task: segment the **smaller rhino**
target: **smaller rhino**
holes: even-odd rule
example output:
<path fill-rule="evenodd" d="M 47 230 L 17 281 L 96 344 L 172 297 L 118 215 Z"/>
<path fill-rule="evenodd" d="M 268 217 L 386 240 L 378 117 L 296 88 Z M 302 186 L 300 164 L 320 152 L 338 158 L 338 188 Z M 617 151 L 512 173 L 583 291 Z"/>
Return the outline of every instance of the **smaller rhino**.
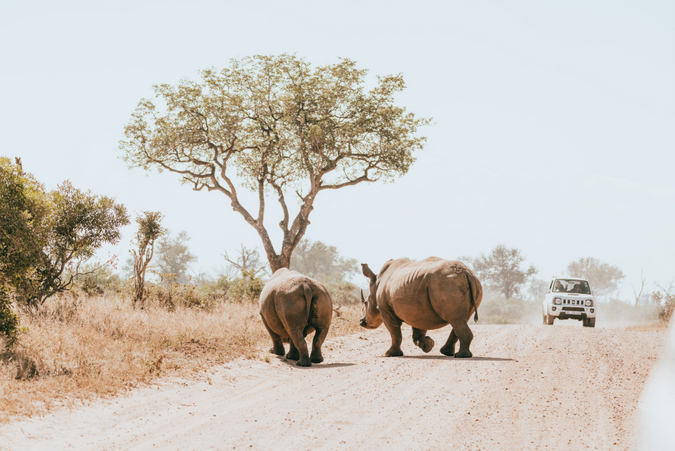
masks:
<path fill-rule="evenodd" d="M 286 357 L 291 360 L 298 360 L 297 366 L 309 367 L 313 363 L 320 363 L 324 360 L 321 351 L 321 347 L 328 333 L 332 318 L 333 307 L 330 295 L 324 286 L 318 281 L 286 268 L 281 268 L 275 272 L 265 285 L 259 298 L 260 306 L 260 315 L 272 339 L 273 345 L 271 352 L 277 355 L 284 355 L 285 351 L 283 343 L 287 339 L 290 343 L 290 348 Z M 314 331 L 311 356 L 309 355 L 305 337 Z"/>

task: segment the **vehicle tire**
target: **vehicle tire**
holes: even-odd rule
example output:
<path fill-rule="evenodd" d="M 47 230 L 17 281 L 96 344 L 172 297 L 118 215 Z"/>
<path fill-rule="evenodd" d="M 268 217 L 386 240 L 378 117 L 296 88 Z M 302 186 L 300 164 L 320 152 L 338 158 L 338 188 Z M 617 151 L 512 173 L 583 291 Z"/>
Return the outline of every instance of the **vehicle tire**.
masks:
<path fill-rule="evenodd" d="M 586 327 L 594 327 L 595 325 L 595 318 L 585 318 L 587 319 L 583 319 L 583 326 Z"/>
<path fill-rule="evenodd" d="M 546 322 L 547 325 L 553 325 L 554 323 L 555 317 L 550 315 L 547 315 Z"/>

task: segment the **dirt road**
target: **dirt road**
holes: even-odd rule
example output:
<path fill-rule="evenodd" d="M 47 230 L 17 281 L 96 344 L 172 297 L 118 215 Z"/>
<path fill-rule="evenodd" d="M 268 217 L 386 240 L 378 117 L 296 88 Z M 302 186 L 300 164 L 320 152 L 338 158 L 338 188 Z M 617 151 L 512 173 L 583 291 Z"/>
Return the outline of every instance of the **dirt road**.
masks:
<path fill-rule="evenodd" d="M 412 344 L 410 328 L 404 329 L 403 358 L 381 358 L 390 341 L 385 327 L 343 338 L 330 338 L 324 344 L 326 361 L 305 370 L 274 356 L 261 352 L 259 360 L 240 360 L 216 369 L 203 381 L 169 381 L 133 392 L 130 396 L 25 421 L 16 421 L 0 428 L 0 449 L 18 450 L 43 449 L 112 450 L 145 449 L 292 449 L 296 450 L 385 449 L 537 450 L 572 449 L 624 450 L 632 447 L 636 407 L 642 387 L 663 346 L 665 332 L 556 326 L 504 325 L 474 326 L 473 359 L 453 359 L 438 353 L 450 329 L 429 332 L 437 344 L 428 355 Z"/>

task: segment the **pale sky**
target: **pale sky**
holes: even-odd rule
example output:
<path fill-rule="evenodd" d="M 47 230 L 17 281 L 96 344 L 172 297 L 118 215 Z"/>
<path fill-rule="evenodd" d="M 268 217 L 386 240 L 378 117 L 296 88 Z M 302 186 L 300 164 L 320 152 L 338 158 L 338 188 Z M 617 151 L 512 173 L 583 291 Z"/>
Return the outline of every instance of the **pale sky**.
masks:
<path fill-rule="evenodd" d="M 396 102 L 421 117 L 434 117 L 433 123 L 420 131 L 429 139 L 408 174 L 392 183 L 364 184 L 318 195 L 306 237 L 336 246 L 343 256 L 367 263 L 377 271 L 387 259 L 402 257 L 418 259 L 433 255 L 451 259 L 488 253 L 498 244 L 519 249 L 543 279 L 562 274 L 571 261 L 590 256 L 619 267 L 627 276 L 620 296 L 630 301 L 643 273 L 651 289 L 675 279 L 675 4 L 670 0 L 622 1 L 352 1 L 332 2 L 292 1 L 0 1 L 0 155 L 22 158 L 23 166 L 50 189 L 68 178 L 78 188 L 113 197 L 135 215 L 145 210 L 161 210 L 172 232 L 187 231 L 191 250 L 199 259 L 192 269 L 214 273 L 224 265 L 223 252 L 234 253 L 241 244 L 262 249 L 258 237 L 222 194 L 191 191 L 172 175 L 127 168 L 117 144 L 140 98 L 153 96 L 152 85 L 198 78 L 200 69 L 226 67 L 231 59 L 257 54 L 294 53 L 315 65 L 331 64 L 346 56 L 374 76 L 402 73 L 408 86 Z M 128 226 L 119 246 L 105 249 L 125 260 L 136 227 Z M 278 217 L 268 217 L 268 227 L 279 245 Z"/>

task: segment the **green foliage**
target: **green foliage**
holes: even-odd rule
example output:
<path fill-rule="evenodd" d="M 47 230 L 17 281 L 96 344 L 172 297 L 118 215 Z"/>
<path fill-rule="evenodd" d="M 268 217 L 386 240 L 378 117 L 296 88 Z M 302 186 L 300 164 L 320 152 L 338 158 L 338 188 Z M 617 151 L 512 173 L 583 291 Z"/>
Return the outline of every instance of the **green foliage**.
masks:
<path fill-rule="evenodd" d="M 569 264 L 567 270 L 571 277 L 580 277 L 588 279 L 594 295 L 599 296 L 605 296 L 618 289 L 619 282 L 624 278 L 624 274 L 619 268 L 600 261 L 599 259 L 591 257 L 589 258 L 582 258 Z"/>
<path fill-rule="evenodd" d="M 203 71 L 201 82 L 183 81 L 177 86 L 155 85 L 155 100 L 142 99 L 125 130 L 126 140 L 119 143 L 129 165 L 176 172 L 196 190 L 217 190 L 230 198 L 230 204 L 259 234 L 272 271 L 289 265 L 292 252 L 304 235 L 317 194 L 323 190 L 337 189 L 367 181 L 388 180 L 406 173 L 414 161 L 413 152 L 422 148 L 426 138 L 417 136 L 418 128 L 429 123 L 428 119 L 420 119 L 394 104 L 394 95 L 406 88 L 401 74 L 379 77 L 376 86 L 369 91 L 365 91 L 366 71 L 356 68 L 355 62 L 345 59 L 336 64 L 313 68 L 303 59 L 286 54 L 277 56 L 257 56 L 231 61 L 230 67 L 218 71 L 211 69 Z M 276 195 L 283 215 L 279 224 L 283 233 L 281 252 L 275 250 L 264 224 L 266 194 Z M 249 210 L 239 200 L 235 180 L 257 193 L 258 205 Z M 300 205 L 297 215 L 292 220 L 288 207 L 289 197 L 297 196 Z"/>
<path fill-rule="evenodd" d="M 479 258 L 461 257 L 459 259 L 466 262 L 474 270 L 487 291 L 493 291 L 499 293 L 506 299 L 512 298 L 520 294 L 520 290 L 533 275 L 537 273 L 537 269 L 533 265 L 526 269 L 522 269 L 521 266 L 525 259 L 521 254 L 520 250 L 513 248 L 508 248 L 503 245 L 498 245 L 493 249 L 489 255 L 481 254 Z"/>
<path fill-rule="evenodd" d="M 42 257 L 43 248 L 47 246 L 47 218 L 50 209 L 49 200 L 42 186 L 29 174 L 23 172 L 20 166 L 11 164 L 10 160 L 5 157 L 0 157 L 0 222 L 0 284 L 9 284 L 12 288 L 24 282 L 35 270 Z"/>
<path fill-rule="evenodd" d="M 87 296 L 93 296 L 106 294 L 119 293 L 122 289 L 122 282 L 120 276 L 113 271 L 111 265 L 99 265 L 87 264 L 81 269 L 82 273 L 77 276 L 74 283 L 74 290 L 79 294 L 81 293 Z"/>
<path fill-rule="evenodd" d="M 75 278 L 82 273 L 81 266 L 105 243 L 116 243 L 120 237 L 120 227 L 129 223 L 125 208 L 108 197 L 94 195 L 74 188 L 69 181 L 65 181 L 49 194 L 31 175 L 23 172 L 20 166 L 11 165 L 7 158 L 0 158 L 0 189 L 3 201 L 0 206 L 0 283 L 11 289 L 19 304 L 40 307 L 47 298 L 57 293 L 70 289 Z"/>
<path fill-rule="evenodd" d="M 4 349 L 10 349 L 15 345 L 19 335 L 20 326 L 18 317 L 11 307 L 11 302 L 9 290 L 0 284 L 0 336 L 4 341 Z"/>
<path fill-rule="evenodd" d="M 20 302 L 36 307 L 42 305 L 47 298 L 55 294 L 69 289 L 77 276 L 84 273 L 82 266 L 104 243 L 114 244 L 120 240 L 120 228 L 129 222 L 125 207 L 120 204 L 116 204 L 112 198 L 94 195 L 90 191 L 84 192 L 74 188 L 69 181 L 65 181 L 49 194 L 49 213 L 45 219 L 45 226 L 47 239 L 42 248 L 39 261 L 35 263 L 32 274 L 15 287 Z"/>
<path fill-rule="evenodd" d="M 264 281 L 258 277 L 250 270 L 242 270 L 241 276 L 230 281 L 227 293 L 228 297 L 232 299 L 256 301 L 258 298 L 264 286 Z"/>

